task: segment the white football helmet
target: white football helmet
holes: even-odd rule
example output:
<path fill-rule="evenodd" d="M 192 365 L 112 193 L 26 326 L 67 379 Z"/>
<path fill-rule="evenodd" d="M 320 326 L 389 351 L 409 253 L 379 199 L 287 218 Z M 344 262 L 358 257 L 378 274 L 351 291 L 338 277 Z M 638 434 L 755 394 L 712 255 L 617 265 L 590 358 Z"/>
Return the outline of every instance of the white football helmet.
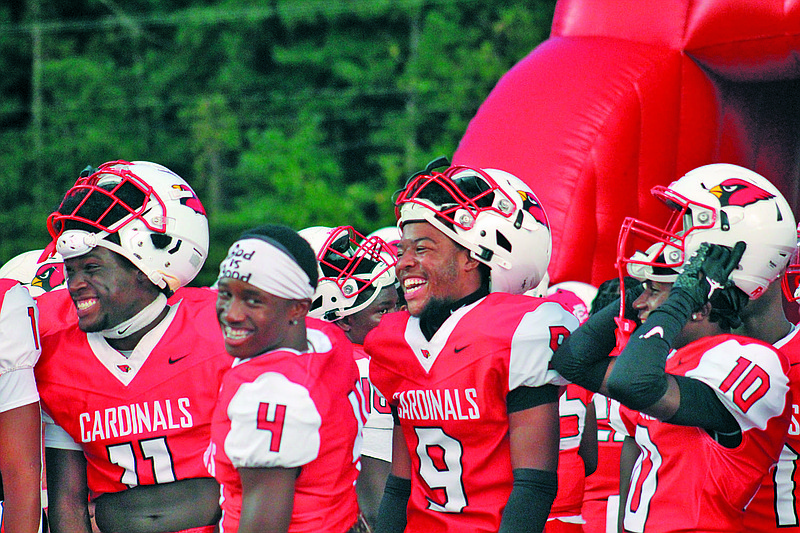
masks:
<path fill-rule="evenodd" d="M 144 161 L 112 161 L 104 164 L 88 176 L 82 176 L 66 194 L 59 209 L 48 217 L 48 228 L 57 252 L 67 259 L 85 254 L 96 246 L 102 246 L 127 258 L 160 288 L 174 290 L 189 283 L 199 272 L 208 254 L 209 240 L 208 223 L 205 211 L 197 196 L 184 179 L 162 165 Z M 114 234 L 118 234 L 119 244 L 108 238 Z"/>
<path fill-rule="evenodd" d="M 674 283 L 679 275 L 678 270 L 663 265 L 683 262 L 683 252 L 674 246 L 654 242 L 645 252 L 635 251 L 631 257 L 624 261 L 627 265 L 627 274 L 639 281 L 654 281 L 664 283 Z"/>
<path fill-rule="evenodd" d="M 664 229 L 630 218 L 625 220 L 619 237 L 617 263 L 620 268 L 628 264 L 680 270 L 686 257 L 690 257 L 704 242 L 732 247 L 739 241 L 744 241 L 747 246 L 738 268 L 732 274 L 731 281 L 752 299 L 762 294 L 769 284 L 781 275 L 796 247 L 797 235 L 795 220 L 789 205 L 777 188 L 761 175 L 742 167 L 729 164 L 711 164 L 694 169 L 668 186 L 654 186 L 651 192 L 673 210 L 672 218 Z M 643 248 L 630 244 L 638 239 L 646 241 L 647 253 L 635 255 L 630 251 Z"/>
<path fill-rule="evenodd" d="M 588 311 L 591 307 L 591 304 L 597 293 L 598 289 L 592 285 L 584 282 L 576 281 L 566 281 L 557 283 L 548 287 L 545 295 L 550 296 L 556 294 L 559 290 L 563 290 L 571 292 L 577 296 L 585 306 L 588 315 Z"/>
<path fill-rule="evenodd" d="M 319 281 L 309 313 L 311 318 L 319 318 L 332 322 L 363 310 L 373 302 L 383 288 L 397 283 L 395 272 L 396 257 L 390 246 L 382 239 L 376 236 L 366 238 L 349 226 L 342 226 L 333 228 L 316 226 L 300 230 L 299 234 L 308 241 L 315 253 L 318 261 Z"/>
<path fill-rule="evenodd" d="M 387 226 L 376 230 L 366 236 L 367 240 L 373 237 L 376 237 L 382 240 L 387 244 L 389 249 L 396 258 L 398 241 L 401 239 L 401 232 L 397 226 Z"/>
<path fill-rule="evenodd" d="M 457 165 L 449 168 L 442 173 L 432 171 L 412 176 L 395 202 L 399 228 L 410 221 L 426 221 L 457 243 L 470 250 L 473 257 L 491 268 L 491 291 L 521 294 L 537 286 L 546 274 L 552 246 L 548 220 L 542 205 L 528 186 L 522 180 L 507 172 L 495 169 L 481 169 Z"/>

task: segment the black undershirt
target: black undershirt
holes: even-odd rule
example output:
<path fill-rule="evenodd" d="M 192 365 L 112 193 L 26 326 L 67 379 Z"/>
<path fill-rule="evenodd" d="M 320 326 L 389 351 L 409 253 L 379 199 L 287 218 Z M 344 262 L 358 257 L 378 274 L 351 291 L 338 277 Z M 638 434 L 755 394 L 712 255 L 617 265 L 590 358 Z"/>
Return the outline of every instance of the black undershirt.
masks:
<path fill-rule="evenodd" d="M 451 314 L 462 307 L 471 304 L 488 295 L 490 290 L 482 286 L 480 289 L 461 299 L 454 302 L 450 302 L 433 299 L 430 301 L 419 317 L 420 323 L 420 328 L 427 341 L 430 341 L 434 335 Z"/>

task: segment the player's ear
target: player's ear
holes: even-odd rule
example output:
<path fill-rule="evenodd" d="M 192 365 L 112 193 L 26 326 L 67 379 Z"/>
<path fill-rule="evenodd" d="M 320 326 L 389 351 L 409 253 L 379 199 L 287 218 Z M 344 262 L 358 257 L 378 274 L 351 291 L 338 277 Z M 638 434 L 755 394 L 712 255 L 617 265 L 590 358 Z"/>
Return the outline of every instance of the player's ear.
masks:
<path fill-rule="evenodd" d="M 464 264 L 464 270 L 468 272 L 476 270 L 481 263 L 473 257 L 471 252 L 467 249 L 463 249 L 464 255 L 465 253 L 466 260 Z"/>
<path fill-rule="evenodd" d="M 348 315 L 334 322 L 337 325 L 346 333 L 351 331 L 352 327 L 350 323 Z"/>
<path fill-rule="evenodd" d="M 707 302 L 700 310 L 694 312 L 691 316 L 691 320 L 697 322 L 701 322 L 708 319 L 710 315 L 712 308 L 711 303 Z"/>
<path fill-rule="evenodd" d="M 307 299 L 300 300 L 293 300 L 291 305 L 289 309 L 288 317 L 291 322 L 293 320 L 298 322 L 304 320 L 310 308 L 311 301 Z"/>

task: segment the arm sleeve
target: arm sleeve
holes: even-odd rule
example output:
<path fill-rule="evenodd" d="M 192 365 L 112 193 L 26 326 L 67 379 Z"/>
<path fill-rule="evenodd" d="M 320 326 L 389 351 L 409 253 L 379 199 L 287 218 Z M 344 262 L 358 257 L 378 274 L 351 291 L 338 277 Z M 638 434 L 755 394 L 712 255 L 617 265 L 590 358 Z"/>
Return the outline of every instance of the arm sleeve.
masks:
<path fill-rule="evenodd" d="M 726 438 L 739 434 L 741 429 L 735 417 L 724 405 L 712 387 L 696 379 L 683 376 L 674 376 L 678 383 L 680 391 L 680 404 L 678 410 L 667 422 L 677 425 L 700 427 L 710 433 L 715 439 L 724 445 L 728 445 Z M 736 438 L 732 444 L 736 445 L 740 439 Z"/>
<path fill-rule="evenodd" d="M 559 398 L 559 387 L 552 385 L 545 385 L 540 387 L 519 387 L 509 392 L 507 396 L 507 412 L 509 413 L 521 411 L 530 408 L 545 404 L 558 402 Z"/>
<path fill-rule="evenodd" d="M 618 356 L 607 382 L 608 394 L 634 410 L 643 410 L 654 404 L 663 397 L 667 390 L 667 376 L 664 369 L 673 342 L 689 319 L 692 312 L 692 303 L 681 290 L 670 291 L 668 299 L 657 309 L 650 313 L 645 323 L 634 331 L 625 348 Z"/>
<path fill-rule="evenodd" d="M 514 469 L 513 474 L 514 479 L 512 492 L 504 509 L 499 533 L 542 532 L 558 489 L 558 478 L 556 472 L 533 469 Z"/>
<path fill-rule="evenodd" d="M 646 322 L 634 332 L 626 347 L 618 357 L 607 383 L 610 395 L 632 409 L 643 410 L 654 404 L 665 395 L 668 385 L 665 365 L 673 342 L 689 319 L 694 304 L 681 289 L 673 288 L 666 302 L 650 314 Z M 672 376 L 677 380 L 680 391 L 680 401 L 678 411 L 667 421 L 677 425 L 700 427 L 712 434 L 738 434 L 739 425 L 710 386 L 698 380 L 682 376 Z"/>
<path fill-rule="evenodd" d="M 552 362 L 554 367 L 564 378 L 596 393 L 602 385 L 607 368 L 611 360 L 609 356 L 616 344 L 615 332 L 616 326 L 614 319 L 619 313 L 619 298 L 593 315 L 567 338 L 553 355 Z"/>
<path fill-rule="evenodd" d="M 380 503 L 375 528 L 375 533 L 402 533 L 406 527 L 407 519 L 407 507 L 410 496 L 411 488 L 411 483 L 410 479 L 405 479 L 389 474 L 386 483 L 383 496 Z"/>

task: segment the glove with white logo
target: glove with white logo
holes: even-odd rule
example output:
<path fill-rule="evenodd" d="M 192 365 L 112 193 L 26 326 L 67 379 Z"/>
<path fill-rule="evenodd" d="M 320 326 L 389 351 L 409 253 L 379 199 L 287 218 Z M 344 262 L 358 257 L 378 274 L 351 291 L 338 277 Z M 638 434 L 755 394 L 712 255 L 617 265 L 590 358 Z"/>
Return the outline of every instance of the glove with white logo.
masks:
<path fill-rule="evenodd" d="M 693 311 L 698 311 L 711 299 L 715 292 L 726 289 L 731 286 L 730 275 L 738 265 L 747 245 L 740 240 L 733 248 L 725 246 L 706 243 L 701 244 L 697 251 L 685 262 L 683 270 L 673 285 L 672 290 L 682 291 L 691 301 Z"/>

